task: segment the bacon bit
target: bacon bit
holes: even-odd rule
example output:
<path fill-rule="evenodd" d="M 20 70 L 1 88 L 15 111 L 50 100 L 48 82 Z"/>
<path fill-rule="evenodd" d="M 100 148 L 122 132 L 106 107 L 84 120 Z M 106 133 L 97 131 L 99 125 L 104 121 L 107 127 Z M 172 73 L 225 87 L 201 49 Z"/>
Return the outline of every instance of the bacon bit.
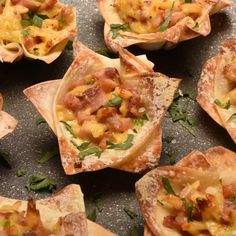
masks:
<path fill-rule="evenodd" d="M 83 124 L 83 122 L 91 120 L 95 118 L 95 116 L 93 115 L 87 114 L 82 112 L 78 112 L 77 115 L 77 120 L 79 124 L 79 125 Z"/>
<path fill-rule="evenodd" d="M 91 112 L 92 113 L 96 111 L 102 106 L 106 104 L 108 100 L 105 93 L 104 92 L 99 85 L 96 85 L 88 89 L 83 93 L 85 104 L 90 108 Z"/>
<path fill-rule="evenodd" d="M 85 85 L 85 81 L 82 79 L 78 79 L 74 81 L 69 85 L 69 86 L 68 90 L 70 91 L 79 86 Z"/>
<path fill-rule="evenodd" d="M 80 99 L 80 98 L 75 95 L 70 94 L 66 94 L 64 101 L 65 106 L 69 109 L 75 112 L 82 109 L 84 107 L 83 103 Z"/>
<path fill-rule="evenodd" d="M 232 204 L 225 202 L 224 205 L 223 212 L 221 216 L 221 221 L 223 224 L 227 224 L 227 225 L 231 223 L 232 219 L 232 215 L 235 210 L 235 206 Z"/>
<path fill-rule="evenodd" d="M 96 116 L 98 120 L 99 121 L 104 122 L 106 119 L 107 118 L 113 114 L 116 114 L 116 110 L 117 112 L 116 108 L 112 107 L 104 107 L 100 109 L 97 112 Z"/>
<path fill-rule="evenodd" d="M 108 127 L 111 131 L 120 132 L 124 132 L 131 128 L 132 128 L 132 123 L 130 118 L 123 118 L 117 115 L 113 115 L 112 117 L 109 117 L 106 119 L 107 123 L 106 123 Z"/>
<path fill-rule="evenodd" d="M 129 102 L 128 107 L 129 112 L 133 114 L 136 118 L 139 118 L 143 115 L 141 114 L 143 113 L 139 112 L 139 108 L 142 106 L 141 102 L 141 98 L 139 96 L 135 95 L 134 95 L 130 98 Z"/>
<path fill-rule="evenodd" d="M 24 44 L 27 49 L 29 49 L 33 47 L 37 44 L 41 43 L 42 41 L 42 39 L 38 36 L 34 37 L 27 37 L 27 38 L 24 43 Z"/>
<path fill-rule="evenodd" d="M 119 94 L 118 95 L 127 100 L 131 97 L 133 96 L 131 95 L 133 95 L 131 91 L 130 91 L 126 89 L 123 88 L 119 89 Z"/>
<path fill-rule="evenodd" d="M 92 75 L 93 79 L 95 79 L 101 87 L 103 90 L 103 91 L 107 93 L 113 91 L 113 89 L 119 85 L 119 75 L 116 69 L 114 68 L 106 68 L 102 70 L 97 72 Z"/>
<path fill-rule="evenodd" d="M 35 11 L 37 11 L 39 9 L 40 5 L 41 4 L 34 1 L 26 0 L 11 0 L 11 3 L 14 5 L 18 4 L 22 5 L 30 10 Z"/>
<path fill-rule="evenodd" d="M 105 134 L 102 138 L 100 142 L 99 143 L 99 147 L 104 150 L 106 149 L 107 143 L 106 145 L 107 141 L 111 140 L 111 136 L 109 134 Z"/>
<path fill-rule="evenodd" d="M 236 196 L 236 186 L 233 184 L 227 184 L 229 185 L 224 185 L 222 186 L 223 192 L 224 199 L 225 198 L 227 198 Z"/>
<path fill-rule="evenodd" d="M 0 14 L 4 13 L 3 12 L 3 10 L 4 8 L 0 6 Z"/>
<path fill-rule="evenodd" d="M 174 229 L 180 230 L 181 229 L 180 225 L 176 222 L 175 216 L 169 215 L 170 216 L 165 216 L 163 220 L 163 225 L 169 228 Z"/>
<path fill-rule="evenodd" d="M 223 72 L 226 79 L 232 81 L 232 82 L 236 82 L 236 63 L 231 63 L 233 64 L 229 64 L 224 67 L 224 71 Z"/>
<path fill-rule="evenodd" d="M 41 4 L 40 9 L 41 10 L 45 10 L 46 9 L 47 10 L 52 9 L 57 2 L 57 0 L 46 0 L 45 2 Z"/>

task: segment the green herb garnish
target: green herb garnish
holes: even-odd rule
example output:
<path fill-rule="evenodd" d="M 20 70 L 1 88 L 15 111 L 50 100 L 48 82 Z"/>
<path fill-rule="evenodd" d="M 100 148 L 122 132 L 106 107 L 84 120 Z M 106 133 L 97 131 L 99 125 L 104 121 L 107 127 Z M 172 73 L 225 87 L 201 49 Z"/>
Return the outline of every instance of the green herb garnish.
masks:
<path fill-rule="evenodd" d="M 58 155 L 59 155 L 59 151 L 58 146 L 56 146 L 52 148 L 53 149 L 49 151 L 44 154 L 40 160 L 38 160 L 38 163 L 43 164 L 47 162 L 52 158 Z"/>
<path fill-rule="evenodd" d="M 200 23 L 196 22 L 193 28 L 193 29 L 197 30 L 199 28 L 199 24 Z"/>
<path fill-rule="evenodd" d="M 73 50 L 73 40 L 68 40 L 67 44 L 66 45 L 65 49 L 69 50 Z"/>
<path fill-rule="evenodd" d="M 139 236 L 137 227 L 135 226 L 131 228 L 129 232 L 129 236 Z"/>
<path fill-rule="evenodd" d="M 111 24 L 110 27 L 111 33 L 112 31 L 112 39 L 118 38 L 117 37 L 121 34 L 119 33 L 120 29 L 122 31 L 129 31 L 129 32 L 131 31 L 129 25 L 127 24 Z"/>
<path fill-rule="evenodd" d="M 177 154 L 175 153 L 170 153 L 172 154 L 167 153 L 168 158 L 169 162 L 170 165 L 174 165 L 176 162 L 176 158 Z"/>
<path fill-rule="evenodd" d="M 134 135 L 132 134 L 128 134 L 128 137 L 126 141 L 122 143 L 115 144 L 109 141 L 107 141 L 108 150 L 109 149 L 125 150 L 126 150 L 133 146 L 133 143 L 132 142 L 134 138 Z"/>
<path fill-rule="evenodd" d="M 114 107 L 119 106 L 122 102 L 122 98 L 120 96 L 114 95 L 114 97 L 112 99 L 107 102 L 106 106 L 110 107 Z"/>
<path fill-rule="evenodd" d="M 63 120 L 59 121 L 64 124 L 65 129 L 75 138 L 76 136 L 74 133 L 74 132 L 71 126 L 65 121 L 61 121 Z"/>
<path fill-rule="evenodd" d="M 143 126 L 145 120 L 149 120 L 148 116 L 146 115 L 148 114 L 143 114 L 141 118 L 137 119 L 132 119 L 132 123 L 135 125 Z"/>
<path fill-rule="evenodd" d="M 92 155 L 94 155 L 98 157 L 99 158 L 101 156 L 102 150 L 96 147 L 92 147 L 87 149 L 83 151 L 81 151 L 78 155 L 79 159 L 82 160 L 87 156 Z"/>
<path fill-rule="evenodd" d="M 192 0 L 185 0 L 185 3 L 192 3 Z"/>
<path fill-rule="evenodd" d="M 21 177 L 25 175 L 26 174 L 26 170 L 23 168 L 19 168 L 17 171 L 17 177 Z"/>
<path fill-rule="evenodd" d="M 216 105 L 223 109 L 227 109 L 228 111 L 229 107 L 230 109 L 231 103 L 229 99 L 225 105 L 223 104 L 222 103 L 219 99 L 215 99 L 214 102 Z"/>
<path fill-rule="evenodd" d="M 85 84 L 88 85 L 93 85 L 95 83 L 95 79 L 91 78 L 89 79 L 85 79 Z"/>
<path fill-rule="evenodd" d="M 185 209 L 187 212 L 188 220 L 191 221 L 193 220 L 193 214 L 194 206 L 186 200 L 184 198 L 184 205 Z"/>
<path fill-rule="evenodd" d="M 45 119 L 42 117 L 38 117 L 35 122 L 37 126 L 43 123 L 46 123 Z"/>
<path fill-rule="evenodd" d="M 132 219 L 133 219 L 138 216 L 135 212 L 132 211 L 125 207 L 124 209 L 123 207 L 124 212 Z"/>
<path fill-rule="evenodd" d="M 96 221 L 97 215 L 96 209 L 94 208 L 87 216 L 88 219 L 94 222 Z"/>
<path fill-rule="evenodd" d="M 41 191 L 52 192 L 55 188 L 56 190 L 56 184 L 45 175 L 40 173 L 38 173 L 30 178 L 30 179 L 27 183 L 25 187 L 29 190 L 27 191 L 34 191 L 36 192 Z"/>
<path fill-rule="evenodd" d="M 102 200 L 103 193 L 96 193 L 95 195 L 94 193 L 93 200 L 94 202 L 98 211 L 101 212 L 103 209 L 103 198 Z"/>
<path fill-rule="evenodd" d="M 22 19 L 21 22 L 21 24 L 25 26 L 29 26 L 33 24 L 32 23 L 31 19 Z"/>
<path fill-rule="evenodd" d="M 95 50 L 95 52 L 104 56 L 111 58 L 118 58 L 118 55 L 109 51 L 106 47 L 105 49 L 99 49 Z"/>
<path fill-rule="evenodd" d="M 168 178 L 164 176 L 162 178 L 162 182 L 164 187 L 167 192 L 167 193 L 176 195 L 174 190 L 173 189 Z"/>
<path fill-rule="evenodd" d="M 85 142 L 79 145 L 77 144 L 72 140 L 71 139 L 71 143 L 80 151 L 83 151 L 84 150 L 89 146 L 90 142 Z"/>
<path fill-rule="evenodd" d="M 35 13 L 32 19 L 33 24 L 38 27 L 41 28 L 43 23 L 43 18 L 42 18 L 36 14 Z"/>
<path fill-rule="evenodd" d="M 165 31 L 168 27 L 171 19 L 174 6 L 175 2 L 176 1 L 173 1 L 169 14 L 166 18 L 165 20 L 160 27 L 158 31 L 161 32 Z"/>
<path fill-rule="evenodd" d="M 22 30 L 23 37 L 24 36 L 25 37 L 29 36 L 29 28 L 28 27 Z"/>
<path fill-rule="evenodd" d="M 10 168 L 12 168 L 12 162 L 9 154 L 4 152 L 0 151 L 0 163 L 1 163 L 7 167 Z"/>

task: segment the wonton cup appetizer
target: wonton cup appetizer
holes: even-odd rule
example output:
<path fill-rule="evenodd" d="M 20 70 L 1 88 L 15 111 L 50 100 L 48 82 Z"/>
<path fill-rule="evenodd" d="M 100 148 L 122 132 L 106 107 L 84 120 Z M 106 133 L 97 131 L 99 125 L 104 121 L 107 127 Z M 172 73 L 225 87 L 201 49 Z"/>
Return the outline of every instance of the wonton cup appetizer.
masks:
<path fill-rule="evenodd" d="M 11 133 L 15 128 L 17 124 L 17 121 L 11 116 L 7 113 L 3 111 L 2 112 L 3 103 L 3 99 L 1 93 L 0 96 L 0 139 L 2 138 L 9 133 Z"/>
<path fill-rule="evenodd" d="M 182 0 L 178 1 L 170 0 L 150 0 L 146 1 L 142 0 L 97 0 L 101 14 L 105 20 L 104 33 L 105 42 L 108 48 L 113 51 L 118 51 L 118 45 L 125 47 L 136 44 L 145 49 L 154 50 L 161 48 L 169 49 L 178 43 L 201 35 L 206 36 L 210 33 L 211 29 L 209 15 L 213 14 L 221 9 L 230 5 L 229 0 Z"/>
<path fill-rule="evenodd" d="M 98 54 L 78 43 L 79 53 L 62 80 L 63 81 L 49 81 L 28 88 L 24 92 L 33 103 L 52 128 L 58 138 L 62 163 L 66 174 L 73 174 L 85 171 L 92 171 L 110 167 L 133 172 L 138 172 L 157 167 L 162 145 L 160 123 L 173 98 L 180 81 L 152 71 L 153 64 L 143 56 L 138 58 L 121 48 L 119 50 L 120 59 L 111 59 Z"/>
<path fill-rule="evenodd" d="M 198 84 L 198 93 L 197 100 L 201 107 L 220 125 L 226 129 L 235 143 L 236 143 L 236 39 L 229 39 L 222 44 L 220 54 L 208 60 L 205 65 L 202 72 L 201 77 Z"/>
<path fill-rule="evenodd" d="M 115 236 L 114 234 L 106 230 L 100 226 L 86 219 L 86 215 L 85 210 L 83 196 L 79 185 L 73 184 L 69 185 L 53 196 L 42 200 L 34 200 L 30 199 L 27 201 L 6 198 L 4 197 L 0 197 L 0 235 L 32 235 L 47 236 L 51 235 L 60 236 L 68 235 L 79 236 L 91 236 L 95 235 L 102 236 Z"/>
<path fill-rule="evenodd" d="M 144 236 L 179 236 L 183 235 L 194 236 L 201 236 L 205 235 L 212 236 L 230 236 L 235 234 L 236 224 L 236 205 L 235 201 L 236 197 L 236 153 L 222 147 L 214 147 L 203 153 L 195 150 L 174 166 L 159 167 L 149 172 L 136 183 L 136 192 L 143 216 L 146 222 Z"/>
<path fill-rule="evenodd" d="M 23 55 L 28 58 L 41 60 L 47 63 L 51 63 L 53 61 L 61 54 L 69 39 L 76 35 L 76 16 L 75 9 L 70 7 L 65 6 L 55 0 L 44 0 L 40 1 L 34 0 L 0 0 L 0 20 L 1 24 L 0 31 L 0 61 L 5 62 L 12 62 L 20 59 Z"/>

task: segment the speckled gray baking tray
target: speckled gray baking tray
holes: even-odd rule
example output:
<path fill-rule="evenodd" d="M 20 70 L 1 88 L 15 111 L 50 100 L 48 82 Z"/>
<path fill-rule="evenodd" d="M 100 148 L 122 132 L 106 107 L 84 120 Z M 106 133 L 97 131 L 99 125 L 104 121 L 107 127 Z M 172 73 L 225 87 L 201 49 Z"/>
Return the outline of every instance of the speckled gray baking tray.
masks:
<path fill-rule="evenodd" d="M 123 236 L 129 235 L 130 228 L 136 226 L 141 236 L 143 231 L 143 220 L 138 208 L 134 192 L 134 183 L 142 176 L 108 169 L 91 173 L 85 173 L 74 176 L 66 176 L 61 166 L 59 156 L 44 164 L 38 164 L 37 160 L 47 151 L 54 147 L 57 141 L 55 136 L 46 124 L 36 125 L 35 121 L 39 115 L 31 103 L 24 96 L 21 90 L 38 82 L 55 79 L 61 79 L 72 61 L 72 51 L 65 51 L 58 60 L 49 65 L 35 61 L 23 61 L 12 64 L 0 64 L 0 91 L 4 97 L 4 109 L 18 119 L 19 123 L 14 133 L 10 134 L 0 141 L 0 150 L 9 153 L 13 162 L 12 170 L 0 165 L 0 195 L 15 198 L 26 199 L 29 195 L 24 186 L 29 178 L 35 173 L 41 172 L 46 174 L 56 181 L 58 190 L 70 183 L 76 183 L 80 184 L 84 193 L 87 212 L 95 208 L 93 198 L 95 193 L 102 193 L 103 199 L 103 210 L 97 214 L 97 222 L 113 232 Z M 183 78 L 181 87 L 182 91 L 196 91 L 196 85 L 200 75 L 203 64 L 210 57 L 218 53 L 220 45 L 225 39 L 236 36 L 236 2 L 232 7 L 218 13 L 211 17 L 212 27 L 212 33 L 207 37 L 200 37 L 181 44 L 171 51 L 147 52 L 148 58 L 155 63 L 155 69 L 170 76 Z M 196 103 L 191 103 L 191 111 L 197 120 L 196 137 L 194 137 L 177 123 L 173 124 L 170 118 L 166 117 L 163 127 L 164 131 L 164 137 L 173 135 L 174 139 L 170 144 L 164 143 L 161 161 L 162 165 L 168 164 L 168 154 L 176 154 L 177 159 L 187 154 L 193 149 L 204 150 L 212 146 L 221 145 L 236 151 L 236 146 L 232 141 L 227 133 L 210 118 Z M 98 11 L 95 1 L 86 0 L 82 1 L 65 1 L 77 8 L 78 36 L 83 43 L 92 49 L 104 48 L 103 37 L 103 20 Z M 125 206 L 139 215 L 134 220 L 130 219 L 123 210 Z M 24 167 L 28 173 L 23 177 L 16 177 L 18 167 Z M 131 51 L 136 54 L 146 53 L 134 46 Z M 30 193 L 30 195 L 38 199 L 48 195 Z"/>

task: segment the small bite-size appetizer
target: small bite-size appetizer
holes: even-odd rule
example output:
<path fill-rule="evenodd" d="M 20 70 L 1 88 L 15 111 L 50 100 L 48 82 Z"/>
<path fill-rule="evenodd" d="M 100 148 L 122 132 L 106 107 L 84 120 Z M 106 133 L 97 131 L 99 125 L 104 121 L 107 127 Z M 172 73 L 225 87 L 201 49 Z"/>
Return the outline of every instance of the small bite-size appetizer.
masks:
<path fill-rule="evenodd" d="M 229 0 L 161 0 L 97 0 L 101 14 L 105 21 L 104 32 L 104 36 L 106 44 L 111 51 L 118 51 L 118 45 L 125 47 L 136 44 L 141 47 L 150 50 L 155 50 L 161 48 L 168 49 L 181 42 L 201 35 L 206 36 L 211 32 L 210 15 L 230 5 Z"/>
<path fill-rule="evenodd" d="M 0 29 L 0 61 L 5 62 L 12 62 L 19 59 L 23 56 L 33 59 L 38 59 L 48 63 L 50 63 L 56 59 L 61 53 L 65 47 L 69 39 L 76 35 L 76 16 L 75 9 L 71 7 L 68 7 L 54 0 L 0 0 L 0 20 L 1 24 Z"/>
<path fill-rule="evenodd" d="M 27 201 L 12 199 L 0 196 L 0 235 L 5 236 L 11 236 L 15 235 L 24 236 L 30 236 L 34 235 L 41 236 L 63 236 L 67 235 L 74 236 L 92 236 L 96 235 L 101 236 L 114 236 L 116 235 L 106 230 L 100 226 L 86 219 L 85 207 L 82 193 L 79 185 L 71 184 L 62 189 L 62 190 L 53 196 L 42 200 L 36 200 L 30 199 Z"/>
<path fill-rule="evenodd" d="M 119 59 L 111 59 L 98 54 L 78 43 L 77 47 L 79 51 L 77 56 L 62 80 L 44 82 L 27 88 L 24 92 L 46 120 L 58 138 L 62 163 L 67 174 L 73 174 L 85 171 L 91 171 L 110 167 L 133 172 L 138 172 L 157 167 L 162 145 L 160 123 L 172 100 L 180 81 L 152 71 L 153 64 L 144 56 L 136 57 L 123 48 L 119 49 Z"/>
<path fill-rule="evenodd" d="M 208 60 L 205 65 L 202 72 L 201 77 L 198 84 L 198 93 L 197 100 L 201 107 L 220 125 L 227 130 L 232 139 L 236 144 L 236 39 L 229 39 L 222 44 L 220 54 Z"/>
<path fill-rule="evenodd" d="M 236 230 L 236 163 L 236 153 L 219 146 L 209 149 L 205 152 L 194 151 L 184 158 L 175 166 L 171 166 L 159 167 L 149 172 L 136 183 L 136 192 L 142 213 L 146 222 L 144 236 L 231 236 L 235 234 Z"/>
<path fill-rule="evenodd" d="M 11 133 L 15 128 L 17 124 L 17 120 L 11 116 L 7 113 L 3 111 L 2 112 L 3 103 L 3 99 L 1 93 L 0 96 L 0 139 L 2 138 L 9 133 Z"/>

